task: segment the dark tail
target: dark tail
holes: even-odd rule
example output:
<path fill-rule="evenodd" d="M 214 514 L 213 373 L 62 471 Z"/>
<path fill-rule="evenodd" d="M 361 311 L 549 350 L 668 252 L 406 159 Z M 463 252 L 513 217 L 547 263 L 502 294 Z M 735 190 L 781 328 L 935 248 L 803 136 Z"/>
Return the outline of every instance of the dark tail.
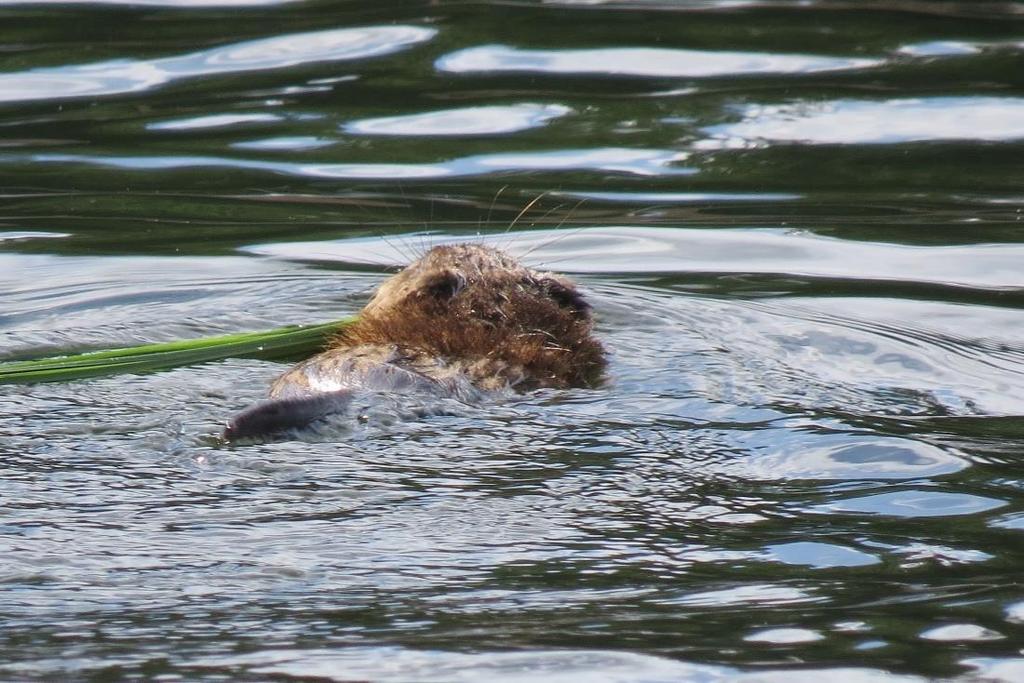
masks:
<path fill-rule="evenodd" d="M 317 421 L 332 415 L 346 412 L 352 399 L 352 392 L 348 390 L 340 390 L 296 398 L 269 400 L 247 409 L 233 418 L 225 428 L 222 434 L 223 440 L 230 442 L 246 439 L 254 439 L 270 437 L 281 433 L 306 427 Z"/>

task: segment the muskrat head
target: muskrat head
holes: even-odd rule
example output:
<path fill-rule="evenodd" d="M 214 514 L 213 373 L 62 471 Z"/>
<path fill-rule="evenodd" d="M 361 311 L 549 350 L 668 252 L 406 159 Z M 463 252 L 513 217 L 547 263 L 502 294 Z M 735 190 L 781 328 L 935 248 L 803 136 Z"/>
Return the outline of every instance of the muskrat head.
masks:
<path fill-rule="evenodd" d="M 435 246 L 415 262 L 382 284 L 360 315 L 359 322 L 346 330 L 337 341 L 337 345 L 392 343 L 399 347 L 452 360 L 493 362 L 492 372 L 504 367 L 507 381 L 528 386 L 565 386 L 589 384 L 597 379 L 604 365 L 604 352 L 599 342 L 592 337 L 590 307 L 572 282 L 563 276 L 529 269 L 504 252 L 477 244 Z"/>

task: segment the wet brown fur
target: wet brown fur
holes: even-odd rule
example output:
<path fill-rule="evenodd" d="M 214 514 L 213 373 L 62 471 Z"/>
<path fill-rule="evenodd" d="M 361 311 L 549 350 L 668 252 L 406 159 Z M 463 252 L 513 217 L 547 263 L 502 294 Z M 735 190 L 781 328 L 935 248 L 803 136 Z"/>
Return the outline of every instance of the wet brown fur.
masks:
<path fill-rule="evenodd" d="M 332 340 L 327 350 L 295 367 L 276 381 L 270 395 L 284 395 L 304 381 L 303 368 L 317 367 L 328 373 L 346 363 L 385 362 L 408 369 L 442 383 L 460 374 L 480 390 L 495 390 L 510 386 L 522 391 L 544 387 L 562 388 L 591 385 L 598 381 L 606 362 L 602 346 L 593 336 L 590 309 L 571 281 L 561 276 L 528 269 L 500 250 L 474 244 L 436 246 L 408 267 L 383 283 L 354 323 Z"/>

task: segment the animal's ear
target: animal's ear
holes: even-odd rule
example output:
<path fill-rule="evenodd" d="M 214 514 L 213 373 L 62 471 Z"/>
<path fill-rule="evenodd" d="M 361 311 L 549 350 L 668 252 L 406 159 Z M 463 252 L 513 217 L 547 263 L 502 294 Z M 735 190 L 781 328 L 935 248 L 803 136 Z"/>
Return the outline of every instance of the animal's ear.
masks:
<path fill-rule="evenodd" d="M 449 270 L 445 270 L 440 272 L 431 274 L 427 280 L 423 283 L 421 291 L 428 297 L 436 301 L 445 302 L 451 299 L 461 291 L 465 286 L 465 278 L 460 274 L 454 271 Z"/>
<path fill-rule="evenodd" d="M 570 310 L 579 317 L 589 317 L 590 306 L 571 282 L 553 277 L 544 277 L 539 283 L 544 290 L 560 307 Z"/>

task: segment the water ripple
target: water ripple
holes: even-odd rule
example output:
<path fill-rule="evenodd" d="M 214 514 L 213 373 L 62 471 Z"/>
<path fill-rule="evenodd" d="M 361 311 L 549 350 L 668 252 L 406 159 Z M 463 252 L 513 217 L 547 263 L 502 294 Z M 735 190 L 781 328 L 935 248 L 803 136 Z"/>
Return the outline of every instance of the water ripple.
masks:
<path fill-rule="evenodd" d="M 607 381 L 592 389 L 530 392 L 406 419 L 411 397 L 396 394 L 305 439 L 227 447 L 213 438 L 229 415 L 260 399 L 284 363 L 235 359 L 163 372 L 0 389 L 0 643 L 0 679 L 353 680 L 650 683 L 657 681 L 907 681 L 882 668 L 940 678 L 961 675 L 1021 681 L 1024 593 L 1019 585 L 1024 482 L 1019 466 L 1024 414 L 1024 196 L 1020 187 L 1022 19 L 1006 2 L 875 4 L 714 0 L 363 3 L 329 0 L 244 11 L 208 7 L 278 3 L 269 0 L 98 0 L 0 9 L 0 125 L 0 358 L 202 336 L 336 318 L 358 309 L 388 272 L 436 241 L 480 240 L 506 248 L 532 266 L 577 274 L 610 357 Z"/>
<path fill-rule="evenodd" d="M 745 672 L 731 667 L 691 664 L 661 657 L 626 652 L 583 650 L 463 653 L 435 651 L 420 651 L 395 647 L 351 647 L 330 649 L 267 650 L 252 654 L 206 657 L 194 661 L 196 666 L 233 669 L 244 678 L 257 674 L 290 678 L 314 678 L 327 681 L 374 680 L 383 683 L 415 681 L 426 683 L 466 683 L 480 681 L 499 683 L 523 683 L 540 680 L 556 683 L 587 681 L 591 683 L 676 683 L 683 681 L 706 683 L 737 681 L 752 683 L 813 683 L 822 677 L 823 671 Z M 892 683 L 924 680 L 865 668 L 831 668 L 827 673 L 829 679 L 841 683 Z"/>
<path fill-rule="evenodd" d="M 516 132 L 538 127 L 550 120 L 564 116 L 573 111 L 566 106 L 524 103 L 513 105 L 498 105 L 469 107 L 416 114 L 364 119 L 346 124 L 343 128 L 346 132 L 367 135 L 431 136 L 458 136 L 503 134 Z"/>
<path fill-rule="evenodd" d="M 824 635 L 814 630 L 799 628 L 776 628 L 756 631 L 744 637 L 744 642 L 763 643 L 778 645 L 784 645 L 813 642 L 824 639 Z"/>
<path fill-rule="evenodd" d="M 921 639 L 934 641 L 947 642 L 983 641 L 998 640 L 1005 638 L 1002 634 L 975 624 L 961 624 L 950 624 L 926 630 L 919 635 Z"/>
<path fill-rule="evenodd" d="M 799 541 L 790 543 L 770 545 L 766 547 L 768 559 L 794 566 L 807 566 L 817 569 L 840 567 L 853 567 L 877 564 L 881 561 L 878 557 L 868 553 L 830 543 L 806 541 Z"/>
<path fill-rule="evenodd" d="M 656 604 L 691 607 L 734 607 L 753 608 L 812 603 L 824 601 L 825 598 L 799 588 L 766 584 L 750 583 L 745 585 L 709 591 L 693 592 L 677 596 L 660 597 L 651 600 Z"/>
<path fill-rule="evenodd" d="M 700 78 L 733 75 L 780 74 L 800 74 L 872 68 L 883 64 L 881 60 L 862 58 L 848 58 L 762 53 L 727 52 L 658 48 L 620 48 L 549 50 L 527 50 L 501 45 L 487 45 L 457 51 L 442 57 L 434 63 L 441 72 L 468 73 L 517 72 L 551 74 L 583 74 L 619 76 Z"/>
<path fill-rule="evenodd" d="M 235 149 L 272 151 L 297 151 L 317 149 L 334 145 L 338 141 L 312 136 L 285 136 L 238 142 L 231 145 Z"/>
<path fill-rule="evenodd" d="M 899 49 L 899 53 L 915 57 L 937 57 L 970 56 L 981 52 L 979 45 L 971 42 L 951 40 L 943 40 L 911 44 L 903 46 Z"/>
<path fill-rule="evenodd" d="M 152 123 L 145 127 L 150 130 L 184 130 L 218 128 L 234 126 L 241 124 L 264 123 L 272 123 L 280 121 L 284 118 L 278 114 L 265 113 L 256 113 L 212 114 Z"/>
<path fill-rule="evenodd" d="M 614 226 L 562 232 L 541 230 L 492 236 L 494 242 L 513 245 L 514 253 L 529 254 L 532 263 L 558 263 L 559 268 L 586 273 L 653 273 L 784 274 L 791 278 L 815 277 L 963 285 L 1007 290 L 1024 288 L 1024 275 L 1019 267 L 1024 260 L 1024 245 L 1007 243 L 936 246 L 912 246 L 828 237 L 808 232 L 775 229 L 721 228 L 713 230 L 689 228 L 650 228 L 634 226 Z M 673 156 L 666 150 L 594 150 L 589 153 L 569 151 L 547 155 L 492 155 L 451 162 L 454 167 L 512 169 L 578 168 L 630 170 L 637 174 L 664 173 Z M 248 248 L 257 252 L 293 258 L 314 253 L 343 262 L 377 262 L 383 265 L 403 264 L 408 259 L 383 241 L 354 239 L 335 242 L 294 242 Z M 450 235 L 415 236 L 414 243 L 424 245 L 468 239 Z M 140 160 L 91 159 L 91 163 L 123 164 L 130 169 Z M 682 172 L 688 169 L 672 168 L 672 172 Z"/>
<path fill-rule="evenodd" d="M 56 154 L 42 154 L 31 156 L 32 161 L 50 163 L 80 163 L 124 169 L 150 171 L 202 167 L 222 167 L 262 171 L 313 178 L 352 179 L 420 179 L 470 176 L 513 171 L 565 171 L 574 170 L 611 171 L 644 176 L 690 175 L 697 172 L 693 169 L 677 166 L 676 162 L 686 159 L 686 155 L 671 150 L 617 148 L 598 148 L 594 149 L 566 149 L 554 151 L 486 154 L 458 158 L 433 164 L 415 163 L 318 163 L 281 162 L 206 156 L 117 157 Z"/>
<path fill-rule="evenodd" d="M 1006 141 L 1024 139 L 1024 98 L 971 96 L 897 99 L 883 101 L 837 100 L 826 102 L 803 102 L 785 105 L 755 105 L 745 108 L 740 122 L 708 127 L 703 129 L 713 137 L 698 143 L 699 148 L 736 147 L 738 143 L 755 144 L 762 142 L 795 142 L 811 144 L 887 144 L 923 141 L 977 140 L 988 141 Z"/>
<path fill-rule="evenodd" d="M 970 515 L 995 509 L 1005 506 L 1007 502 L 971 494 L 926 490 L 907 490 L 839 500 L 819 507 L 818 512 L 872 514 L 913 518 Z"/>
<path fill-rule="evenodd" d="M 438 31 L 429 28 L 396 25 L 319 31 L 278 36 L 239 43 L 178 56 L 147 60 L 115 60 L 82 65 L 66 66 L 0 74 L 0 102 L 90 97 L 145 91 L 179 79 L 212 75 L 282 68 L 318 62 L 361 59 L 389 54 L 432 39 Z"/>

